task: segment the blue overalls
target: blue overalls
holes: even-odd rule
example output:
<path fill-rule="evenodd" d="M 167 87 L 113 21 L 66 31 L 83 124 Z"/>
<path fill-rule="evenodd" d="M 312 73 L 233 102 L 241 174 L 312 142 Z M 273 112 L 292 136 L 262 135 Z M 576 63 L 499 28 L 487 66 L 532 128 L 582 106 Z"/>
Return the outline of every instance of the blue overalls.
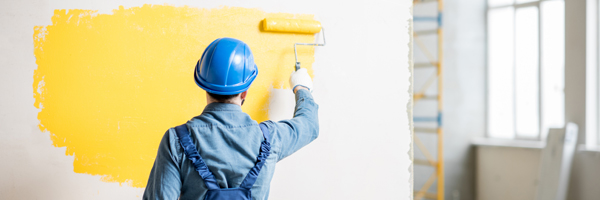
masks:
<path fill-rule="evenodd" d="M 208 190 L 205 197 L 205 200 L 252 200 L 251 190 L 260 172 L 261 168 L 265 163 L 267 158 L 270 154 L 271 147 L 270 144 L 270 136 L 268 128 L 264 123 L 260 123 L 259 126 L 263 135 L 264 139 L 260 146 L 260 152 L 254 165 L 244 179 L 239 187 L 235 188 L 220 188 L 218 185 L 214 175 L 210 171 L 198 152 L 191 138 L 186 123 L 175 128 L 178 137 L 185 154 L 193 164 L 196 170 L 202 178 Z"/>

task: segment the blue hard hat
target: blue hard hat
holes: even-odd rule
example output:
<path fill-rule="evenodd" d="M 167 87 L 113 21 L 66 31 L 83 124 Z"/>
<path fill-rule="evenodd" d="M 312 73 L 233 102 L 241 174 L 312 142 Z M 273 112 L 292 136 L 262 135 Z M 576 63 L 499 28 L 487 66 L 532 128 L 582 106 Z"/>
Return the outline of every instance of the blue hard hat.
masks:
<path fill-rule="evenodd" d="M 222 95 L 229 95 L 241 93 L 247 90 L 258 74 L 258 70 L 254 60 L 253 55 L 248 45 L 241 41 L 233 38 L 219 38 L 212 42 L 205 50 L 202 56 L 196 65 L 194 75 L 196 84 L 203 89 L 210 93 Z"/>

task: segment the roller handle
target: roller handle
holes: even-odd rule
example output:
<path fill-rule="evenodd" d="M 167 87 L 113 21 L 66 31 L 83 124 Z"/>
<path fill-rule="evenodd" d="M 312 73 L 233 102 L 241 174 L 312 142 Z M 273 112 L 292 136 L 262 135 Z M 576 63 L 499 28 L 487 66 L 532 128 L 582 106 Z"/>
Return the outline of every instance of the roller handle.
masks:
<path fill-rule="evenodd" d="M 296 62 L 295 67 L 295 71 L 297 71 L 301 68 L 300 63 L 301 62 Z"/>

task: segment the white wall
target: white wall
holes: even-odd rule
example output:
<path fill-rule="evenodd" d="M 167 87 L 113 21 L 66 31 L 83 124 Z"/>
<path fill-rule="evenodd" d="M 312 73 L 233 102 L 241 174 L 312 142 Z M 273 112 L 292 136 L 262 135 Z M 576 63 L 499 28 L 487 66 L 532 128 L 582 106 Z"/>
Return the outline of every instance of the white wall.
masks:
<path fill-rule="evenodd" d="M 48 133 L 39 132 L 37 116 L 39 110 L 35 109 L 32 89 L 33 71 L 37 68 L 33 54 L 33 27 L 37 25 L 48 25 L 54 9 L 92 9 L 107 13 L 121 5 L 126 7 L 140 6 L 144 3 L 162 4 L 167 3 L 177 6 L 187 5 L 196 7 L 213 8 L 221 5 L 257 8 L 270 12 L 302 13 L 313 14 L 327 27 L 327 46 L 315 50 L 315 98 L 320 105 L 321 134 L 319 139 L 302 151 L 279 164 L 272 186 L 271 199 L 408 199 L 411 194 L 409 153 L 410 145 L 409 118 L 407 107 L 409 100 L 409 37 L 410 1 L 327 2 L 315 0 L 291 2 L 281 2 L 273 0 L 257 2 L 243 1 L 126 1 L 64 1 L 24 0 L 20 1 L 2 1 L 0 9 L 0 89 L 2 96 L 0 100 L 0 157 L 0 199 L 140 199 L 143 190 L 113 183 L 101 182 L 100 177 L 73 173 L 73 157 L 65 156 L 65 149 L 53 147 Z"/>
<path fill-rule="evenodd" d="M 539 166 L 539 149 L 531 148 L 487 147 L 482 150 L 476 150 L 470 142 L 474 138 L 483 137 L 485 133 L 486 92 L 485 31 L 485 0 L 472 1 L 466 0 L 445 0 L 444 12 L 445 78 L 444 124 L 445 132 L 446 199 L 512 199 L 504 197 L 509 195 L 515 199 L 530 199 L 535 194 L 531 186 L 532 181 L 536 180 Z M 566 0 L 567 36 L 566 87 L 567 121 L 577 122 L 580 128 L 580 142 L 584 142 L 585 127 L 585 75 L 586 53 L 585 4 L 587 0 Z M 597 187 L 600 183 L 600 152 L 592 151 L 580 151 L 576 153 L 573 165 L 568 199 L 579 200 L 598 199 L 600 192 Z M 415 186 L 420 186 L 426 181 L 430 172 L 415 166 Z M 434 147 L 435 139 L 423 142 Z M 429 77 L 425 76 L 414 79 L 425 79 Z M 482 167 L 493 167 L 488 169 Z"/>
<path fill-rule="evenodd" d="M 444 123 L 446 134 L 444 147 L 446 164 L 446 198 L 450 200 L 468 200 L 475 199 L 475 188 L 477 184 L 474 173 L 475 169 L 475 150 L 470 144 L 472 138 L 484 136 L 486 131 L 486 60 L 486 18 L 473 16 L 485 16 L 485 1 L 459 0 L 446 0 L 444 13 L 445 41 L 445 58 L 446 68 L 444 74 L 445 99 L 444 104 Z"/>
<path fill-rule="evenodd" d="M 445 190 L 445 198 L 452 200 L 470 200 L 475 199 L 475 151 L 471 144 L 471 138 L 481 137 L 485 136 L 485 107 L 486 87 L 485 83 L 486 71 L 485 11 L 486 5 L 484 0 L 444 0 L 443 18 L 444 44 L 443 72 L 444 80 L 443 122 L 444 134 Z M 427 180 L 434 169 L 427 166 L 415 166 L 415 186 L 418 190 Z M 436 3 L 421 3 L 430 5 L 415 5 L 415 16 L 430 15 L 436 14 L 422 12 L 431 10 L 436 11 Z M 428 110 L 427 105 L 435 110 L 436 105 L 422 100 L 415 105 L 415 116 L 428 116 L 432 113 L 422 113 L 418 111 Z M 437 139 L 423 132 L 417 136 L 432 150 L 436 148 Z M 415 72 L 415 87 L 421 82 L 425 82 L 429 77 L 429 72 L 417 70 Z M 436 47 L 434 38 L 428 37 L 420 37 L 431 51 L 435 51 Z M 415 60 L 423 57 L 419 48 L 415 48 Z M 415 29 L 420 28 L 423 23 L 415 22 Z M 419 150 L 415 148 L 415 154 L 422 157 Z M 436 184 L 433 184 L 431 192 L 435 192 Z M 433 9 L 427 8 L 417 8 L 433 5 Z M 434 151 L 432 156 L 437 156 Z M 436 89 L 434 85 L 431 89 Z"/>

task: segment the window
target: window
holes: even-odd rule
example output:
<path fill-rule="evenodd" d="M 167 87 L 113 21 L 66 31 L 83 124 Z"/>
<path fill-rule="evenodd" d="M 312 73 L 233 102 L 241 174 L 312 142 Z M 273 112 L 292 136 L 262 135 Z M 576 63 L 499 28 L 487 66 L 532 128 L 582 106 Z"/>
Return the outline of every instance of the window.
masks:
<path fill-rule="evenodd" d="M 487 25 L 488 64 L 487 77 L 488 119 L 487 117 L 488 136 L 495 138 L 520 139 L 544 139 L 549 128 L 564 127 L 564 1 L 560 0 L 488 0 Z"/>

